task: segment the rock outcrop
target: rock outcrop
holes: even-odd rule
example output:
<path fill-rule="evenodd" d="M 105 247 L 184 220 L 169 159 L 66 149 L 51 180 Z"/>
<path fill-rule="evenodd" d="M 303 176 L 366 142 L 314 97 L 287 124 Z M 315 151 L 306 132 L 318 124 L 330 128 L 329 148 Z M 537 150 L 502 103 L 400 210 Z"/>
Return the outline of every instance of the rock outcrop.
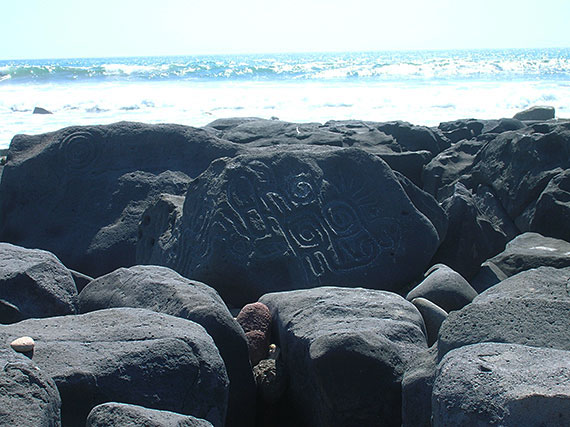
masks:
<path fill-rule="evenodd" d="M 401 379 L 415 354 L 427 348 L 423 320 L 415 307 L 399 295 L 384 291 L 330 287 L 312 289 L 267 294 L 260 299 L 273 313 L 274 335 L 281 348 L 281 355 L 289 376 L 289 388 L 286 394 L 293 408 L 298 412 L 302 424 L 317 426 L 334 425 L 351 426 L 374 425 L 390 425 L 399 426 L 401 422 Z"/>
<path fill-rule="evenodd" d="M 385 162 L 359 149 L 337 149 L 317 147 L 306 147 L 302 149 L 267 149 L 255 151 L 229 159 L 219 159 L 190 184 L 185 200 L 182 215 L 175 225 L 165 224 L 160 235 L 152 235 L 154 218 L 148 218 L 149 227 L 143 229 L 140 244 L 167 240 L 162 233 L 172 236 L 157 263 L 171 267 L 183 275 L 208 283 L 215 288 L 226 302 L 239 307 L 271 291 L 313 287 L 328 283 L 350 286 L 357 285 L 397 291 L 423 272 L 439 243 L 438 233 L 433 224 L 411 202 L 394 174 Z M 140 264 L 147 264 L 149 259 L 137 259 Z"/>
<path fill-rule="evenodd" d="M 206 419 L 216 426 L 224 426 L 227 408 L 228 382 L 225 366 L 212 339 L 200 325 L 187 320 L 142 309 L 124 308 L 101 310 L 87 314 L 25 320 L 12 325 L 0 326 L 0 341 L 7 344 L 17 337 L 26 335 L 34 338 L 37 344 L 32 358 L 39 368 L 54 380 L 61 397 L 61 417 L 63 425 L 83 425 L 91 409 L 98 404 L 109 401 L 128 402 L 151 408 L 173 411 Z"/>
<path fill-rule="evenodd" d="M 0 184 L 0 239 L 20 246 L 40 248 L 55 253 L 68 267 L 95 278 L 121 267 L 134 265 L 138 225 L 142 212 L 161 193 L 184 195 L 191 177 L 197 176 L 216 158 L 235 154 L 238 148 L 226 141 L 221 141 L 204 130 L 178 125 L 148 125 L 137 123 L 123 122 L 104 126 L 70 127 L 55 132 L 38 135 L 16 135 L 12 141 Z"/>
<path fill-rule="evenodd" d="M 234 319 L 216 291 L 205 284 L 187 279 L 167 267 L 151 266 L 136 266 L 127 269 L 122 268 L 96 279 L 81 291 L 78 300 L 79 312 L 84 313 L 102 309 L 124 307 L 143 308 L 194 321 L 204 327 L 217 346 L 224 361 L 230 382 L 228 408 L 228 421 L 225 426 L 251 426 L 255 419 L 255 385 L 249 363 L 246 338 L 238 323 Z"/>
<path fill-rule="evenodd" d="M 34 249 L 28 249 L 5 243 L 0 243 L 0 323 L 12 323 L 29 318 L 47 317 L 70 314 L 74 314 L 76 310 L 77 291 L 71 274 L 55 255 L 46 251 Z"/>

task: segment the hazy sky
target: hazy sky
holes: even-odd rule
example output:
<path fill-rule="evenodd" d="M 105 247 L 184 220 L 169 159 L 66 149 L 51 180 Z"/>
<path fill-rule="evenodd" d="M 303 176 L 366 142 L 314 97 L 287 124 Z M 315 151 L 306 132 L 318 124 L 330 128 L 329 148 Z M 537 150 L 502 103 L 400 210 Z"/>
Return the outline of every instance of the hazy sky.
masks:
<path fill-rule="evenodd" d="M 570 47 L 570 0 L 423 0 L 286 0 L 99 0 L 95 1 L 65 0 L 28 0 L 24 1 L 2 1 L 0 11 L 0 59 L 123 56 L 237 53 L 417 49 Z"/>

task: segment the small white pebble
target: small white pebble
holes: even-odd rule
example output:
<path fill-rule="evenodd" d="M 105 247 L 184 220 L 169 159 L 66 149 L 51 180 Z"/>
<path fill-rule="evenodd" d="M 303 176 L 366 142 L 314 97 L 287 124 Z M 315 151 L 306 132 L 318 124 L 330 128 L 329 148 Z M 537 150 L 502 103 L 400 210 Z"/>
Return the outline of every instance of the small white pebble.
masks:
<path fill-rule="evenodd" d="M 35 345 L 33 338 L 26 336 L 24 336 L 16 339 L 10 343 L 10 347 L 17 352 L 24 353 L 29 352 L 33 350 Z"/>

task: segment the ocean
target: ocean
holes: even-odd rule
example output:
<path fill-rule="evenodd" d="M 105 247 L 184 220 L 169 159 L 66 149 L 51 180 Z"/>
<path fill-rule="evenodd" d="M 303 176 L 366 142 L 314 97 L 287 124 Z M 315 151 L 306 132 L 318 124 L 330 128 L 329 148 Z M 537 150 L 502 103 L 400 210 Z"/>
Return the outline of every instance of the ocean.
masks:
<path fill-rule="evenodd" d="M 152 123 L 177 123 L 194 126 L 203 126 L 219 117 L 251 116 L 299 122 L 324 122 L 328 120 L 357 119 L 377 121 L 404 120 L 416 124 L 433 126 L 443 121 L 474 117 L 481 119 L 507 117 L 532 105 L 553 105 L 559 117 L 570 117 L 570 48 L 530 50 L 479 50 L 239 55 L 25 60 L 0 61 L 0 148 L 7 148 L 13 136 L 19 133 L 33 134 L 51 131 L 70 125 L 104 124 L 125 120 Z M 54 113 L 50 115 L 31 114 L 35 107 L 41 107 Z"/>

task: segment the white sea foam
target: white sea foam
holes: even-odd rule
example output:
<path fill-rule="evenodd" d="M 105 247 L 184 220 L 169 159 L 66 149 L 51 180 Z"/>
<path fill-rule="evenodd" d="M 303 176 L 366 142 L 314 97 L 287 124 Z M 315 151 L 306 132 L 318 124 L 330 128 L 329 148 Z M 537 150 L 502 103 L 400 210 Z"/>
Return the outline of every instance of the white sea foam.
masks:
<path fill-rule="evenodd" d="M 96 83 L 13 86 L 0 86 L 0 148 L 6 148 L 14 134 L 21 133 L 33 134 L 56 130 L 66 126 L 110 123 L 122 120 L 140 121 L 151 123 L 171 122 L 195 126 L 202 126 L 218 118 L 232 116 L 255 116 L 267 118 L 276 116 L 283 120 L 303 122 L 324 122 L 331 119 L 358 119 L 380 121 L 402 119 L 416 124 L 435 125 L 442 121 L 473 117 L 486 119 L 491 118 L 511 117 L 514 113 L 531 105 L 547 103 L 556 107 L 559 116 L 570 116 L 570 86 L 561 86 L 554 82 L 486 82 L 400 83 L 396 84 L 377 82 L 373 84 L 354 83 L 298 82 L 230 82 L 201 83 L 177 82 Z M 42 106 L 55 114 L 49 115 L 31 115 L 35 106 Z"/>
<path fill-rule="evenodd" d="M 151 123 L 170 122 L 202 126 L 220 117 L 237 116 L 279 117 L 284 120 L 303 122 L 324 122 L 331 119 L 358 119 L 378 121 L 401 119 L 417 124 L 436 125 L 440 122 L 462 118 L 491 118 L 510 117 L 518 111 L 534 104 L 552 104 L 560 117 L 570 117 L 570 49 L 538 51 L 404 52 L 349 54 L 271 55 L 228 57 L 130 58 L 0 62 L 0 148 L 6 148 L 14 134 L 47 132 L 71 125 L 103 124 L 124 120 L 141 121 Z M 31 115 L 36 105 L 52 111 L 54 115 Z"/>

